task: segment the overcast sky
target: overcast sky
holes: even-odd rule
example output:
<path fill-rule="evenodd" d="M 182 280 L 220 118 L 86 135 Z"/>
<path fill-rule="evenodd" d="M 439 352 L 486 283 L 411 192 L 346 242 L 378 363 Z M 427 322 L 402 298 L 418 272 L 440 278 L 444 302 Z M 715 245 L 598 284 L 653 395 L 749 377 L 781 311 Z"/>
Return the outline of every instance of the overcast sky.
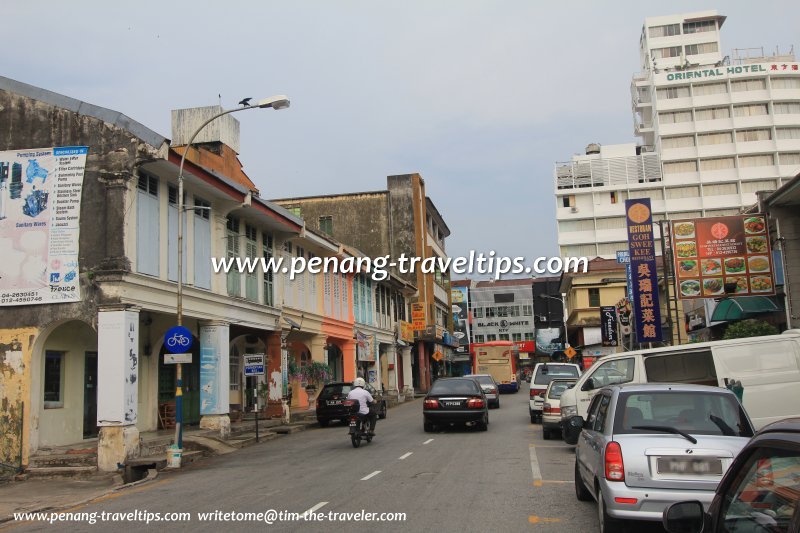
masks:
<path fill-rule="evenodd" d="M 728 18 L 722 29 L 722 53 L 729 56 L 733 48 L 763 47 L 768 52 L 800 45 L 800 2 L 795 0 L 756 2 L 636 1 L 605 2 L 468 0 L 340 1 L 154 1 L 114 2 L 13 0 L 4 3 L 0 62 L 4 76 L 121 112 L 166 137 L 171 137 L 170 109 L 219 104 L 231 109 L 241 98 L 288 94 L 292 104 L 287 111 L 256 111 L 235 115 L 241 122 L 241 162 L 265 199 L 386 189 L 386 175 L 419 172 L 425 179 L 427 190 L 452 232 L 446 243 L 448 255 L 457 256 L 472 250 L 531 258 L 557 254 L 553 165 L 583 151 L 588 143 L 614 144 L 635 141 L 630 103 L 630 76 L 639 70 L 638 44 L 644 17 L 714 9 Z"/>

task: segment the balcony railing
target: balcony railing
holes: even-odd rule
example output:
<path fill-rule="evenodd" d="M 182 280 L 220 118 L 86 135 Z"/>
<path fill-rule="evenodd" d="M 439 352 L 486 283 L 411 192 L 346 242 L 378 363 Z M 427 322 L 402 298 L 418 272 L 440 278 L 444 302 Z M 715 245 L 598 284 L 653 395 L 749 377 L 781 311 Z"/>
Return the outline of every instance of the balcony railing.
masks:
<path fill-rule="evenodd" d="M 658 154 L 654 153 L 646 153 L 641 155 L 606 159 L 597 159 L 556 163 L 555 168 L 555 181 L 557 189 L 564 189 L 626 185 L 650 182 L 657 182 L 662 180 L 661 166 Z"/>

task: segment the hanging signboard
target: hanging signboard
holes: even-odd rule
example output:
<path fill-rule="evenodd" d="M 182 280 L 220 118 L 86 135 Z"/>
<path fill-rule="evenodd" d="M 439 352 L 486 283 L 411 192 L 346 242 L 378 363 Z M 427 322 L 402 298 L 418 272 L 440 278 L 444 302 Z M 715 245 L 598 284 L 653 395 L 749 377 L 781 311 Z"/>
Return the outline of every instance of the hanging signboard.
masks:
<path fill-rule="evenodd" d="M 618 346 L 617 331 L 617 312 L 615 306 L 602 306 L 600 310 L 601 336 L 603 346 Z"/>
<path fill-rule="evenodd" d="M 425 304 L 417 303 L 411 303 L 411 310 L 413 329 L 415 331 L 423 331 L 426 329 L 427 321 L 425 306 Z"/>
<path fill-rule="evenodd" d="M 632 284 L 633 306 L 636 331 L 639 342 L 662 342 L 662 335 L 657 273 L 652 221 L 651 203 L 649 198 L 626 200 L 625 204 Z"/>
<path fill-rule="evenodd" d="M 696 219 L 676 220 L 672 222 L 673 252 L 678 280 L 678 297 L 682 299 L 717 298 L 727 295 L 745 296 L 754 295 L 775 295 L 774 269 L 765 215 L 756 214 Z"/>

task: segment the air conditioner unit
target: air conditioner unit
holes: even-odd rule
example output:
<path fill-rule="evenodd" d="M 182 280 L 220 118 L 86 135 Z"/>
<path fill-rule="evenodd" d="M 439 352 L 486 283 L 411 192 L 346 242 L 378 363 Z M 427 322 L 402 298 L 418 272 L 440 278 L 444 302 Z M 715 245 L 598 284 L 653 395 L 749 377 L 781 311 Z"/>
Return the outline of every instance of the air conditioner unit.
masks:
<path fill-rule="evenodd" d="M 571 212 L 573 213 L 577 213 L 579 211 L 577 206 L 572 206 L 571 208 Z"/>

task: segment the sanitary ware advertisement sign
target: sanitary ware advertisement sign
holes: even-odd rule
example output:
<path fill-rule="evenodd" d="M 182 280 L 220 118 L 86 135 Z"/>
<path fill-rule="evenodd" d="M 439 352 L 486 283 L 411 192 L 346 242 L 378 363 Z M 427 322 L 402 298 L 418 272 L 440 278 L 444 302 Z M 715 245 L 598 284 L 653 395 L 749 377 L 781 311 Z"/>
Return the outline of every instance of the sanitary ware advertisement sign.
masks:
<path fill-rule="evenodd" d="M 0 152 L 0 254 L 0 305 L 5 306 L 72 302 L 81 300 L 78 257 L 81 194 L 88 147 L 61 147 Z"/>

